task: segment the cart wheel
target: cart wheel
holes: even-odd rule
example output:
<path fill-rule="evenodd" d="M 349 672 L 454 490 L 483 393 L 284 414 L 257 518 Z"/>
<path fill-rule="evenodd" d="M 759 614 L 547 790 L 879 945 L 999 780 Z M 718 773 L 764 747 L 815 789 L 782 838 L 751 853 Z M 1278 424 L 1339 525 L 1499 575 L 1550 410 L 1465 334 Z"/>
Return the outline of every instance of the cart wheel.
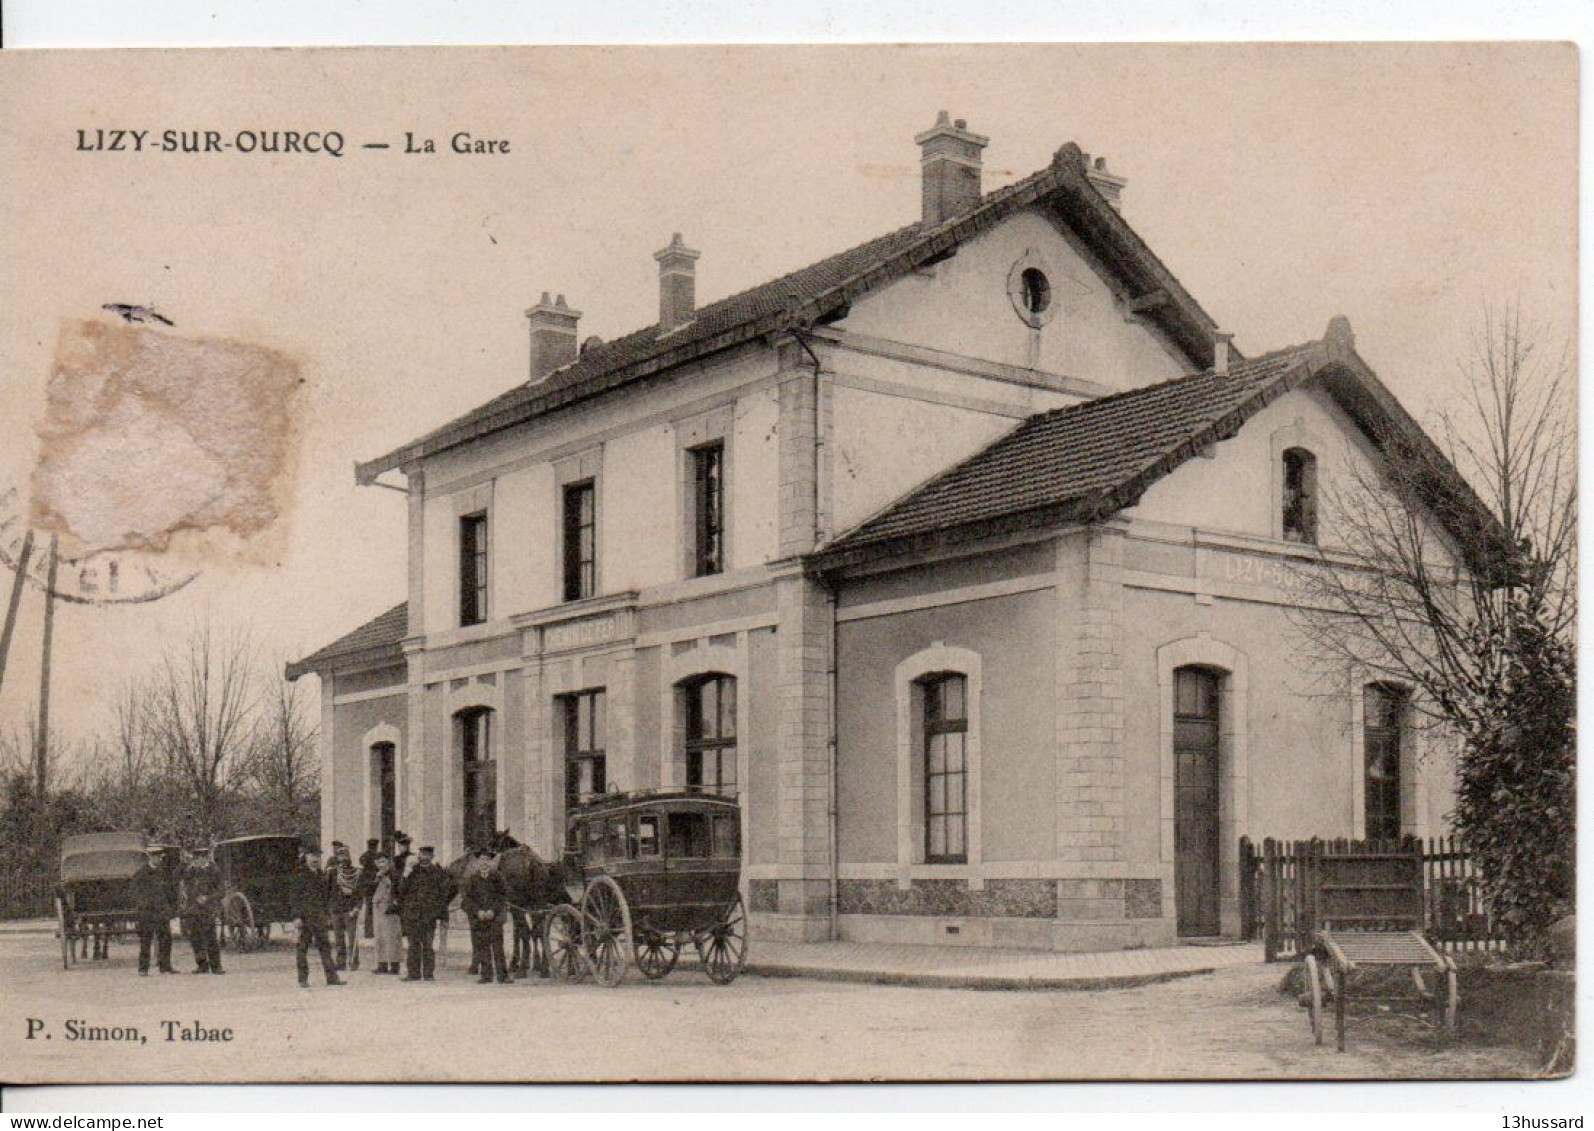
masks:
<path fill-rule="evenodd" d="M 549 978 L 555 983 L 566 984 L 580 981 L 590 973 L 590 967 L 582 947 L 582 914 L 577 908 L 568 904 L 562 904 L 549 911 L 545 917 L 542 931 L 544 950 L 547 957 Z"/>
<path fill-rule="evenodd" d="M 55 897 L 58 920 L 58 930 L 61 943 L 61 954 L 63 969 L 70 969 L 72 962 L 72 933 L 69 925 L 67 909 L 63 898 Z"/>
<path fill-rule="evenodd" d="M 254 949 L 257 944 L 257 929 L 251 905 L 243 892 L 235 891 L 225 896 L 223 904 L 223 914 L 224 934 L 232 949 L 241 953 Z"/>
<path fill-rule="evenodd" d="M 647 979 L 654 980 L 661 979 L 670 973 L 676 965 L 679 954 L 679 947 L 675 934 L 646 929 L 638 932 L 635 942 L 635 960 L 638 968 Z"/>
<path fill-rule="evenodd" d="M 1321 1045 L 1323 1041 L 1323 1031 L 1322 1027 L 1323 1005 L 1322 984 L 1319 973 L 1319 965 L 1315 956 L 1309 954 L 1304 961 L 1304 971 L 1307 988 L 1310 1027 L 1316 1044 Z"/>
<path fill-rule="evenodd" d="M 727 910 L 724 920 L 716 926 L 698 934 L 695 939 L 700 959 L 709 977 L 715 984 L 726 985 L 735 980 L 745 967 L 747 948 L 745 908 L 739 895 Z"/>
<path fill-rule="evenodd" d="M 632 959 L 632 923 L 624 895 L 611 876 L 598 876 L 589 884 L 583 897 L 582 943 L 596 982 L 610 987 L 619 985 Z"/>
<path fill-rule="evenodd" d="M 1444 977 L 1444 987 L 1442 1019 L 1446 1031 L 1453 1034 L 1457 1028 L 1459 1000 L 1458 975 L 1454 959 L 1447 956 Z"/>

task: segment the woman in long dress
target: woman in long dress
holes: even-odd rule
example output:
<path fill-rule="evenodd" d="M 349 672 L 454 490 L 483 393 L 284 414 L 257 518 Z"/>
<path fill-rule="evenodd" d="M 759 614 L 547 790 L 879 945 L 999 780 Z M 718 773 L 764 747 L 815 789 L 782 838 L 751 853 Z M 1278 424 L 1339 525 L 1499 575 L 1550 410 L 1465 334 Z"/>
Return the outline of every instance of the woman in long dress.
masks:
<path fill-rule="evenodd" d="M 397 880 L 390 857 L 382 853 L 376 859 L 377 877 L 372 899 L 372 907 L 375 928 L 376 974 L 399 974 L 402 955 L 402 935 L 397 896 Z"/>

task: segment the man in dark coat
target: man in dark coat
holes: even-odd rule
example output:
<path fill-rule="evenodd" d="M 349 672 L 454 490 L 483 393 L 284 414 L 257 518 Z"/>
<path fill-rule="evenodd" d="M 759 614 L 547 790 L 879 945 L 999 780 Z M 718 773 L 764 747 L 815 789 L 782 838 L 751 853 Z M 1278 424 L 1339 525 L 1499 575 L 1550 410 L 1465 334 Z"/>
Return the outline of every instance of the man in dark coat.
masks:
<path fill-rule="evenodd" d="M 364 899 L 363 877 L 361 871 L 352 861 L 348 847 L 342 842 L 334 840 L 332 858 L 326 868 L 329 901 L 328 913 L 337 969 L 359 969 L 359 941 L 356 929 L 359 911 Z"/>
<path fill-rule="evenodd" d="M 363 892 L 364 912 L 363 936 L 368 939 L 374 938 L 375 926 L 373 903 L 373 896 L 377 882 L 377 858 L 382 855 L 377 838 L 369 838 L 366 843 L 366 848 L 359 860 L 359 867 Z"/>
<path fill-rule="evenodd" d="M 195 974 L 222 974 L 218 925 L 224 894 L 219 870 L 215 867 L 208 847 L 201 847 L 191 852 L 191 862 L 183 873 L 180 889 L 182 923 L 185 935 L 190 941 L 196 964 Z"/>
<path fill-rule="evenodd" d="M 399 904 L 401 924 L 407 943 L 405 981 L 434 980 L 435 960 L 435 934 L 437 921 L 447 916 L 449 905 L 455 893 L 454 881 L 447 871 L 434 863 L 432 846 L 424 846 L 419 849 L 419 860 L 399 884 Z"/>
<path fill-rule="evenodd" d="M 345 984 L 337 975 L 328 938 L 330 877 L 320 867 L 320 850 L 313 845 L 303 851 L 300 865 L 291 874 L 289 885 L 290 913 L 297 931 L 296 964 L 299 986 L 307 989 L 309 984 L 308 950 L 312 943 L 316 947 L 328 986 Z"/>
<path fill-rule="evenodd" d="M 412 840 L 409 835 L 401 831 L 396 831 L 394 838 L 394 850 L 392 854 L 393 871 L 396 879 L 402 880 L 411 864 L 412 856 L 411 850 Z"/>
<path fill-rule="evenodd" d="M 159 851 L 150 851 L 144 866 L 134 876 L 133 884 L 139 936 L 139 975 L 148 976 L 153 943 L 159 972 L 165 974 L 176 973 L 172 965 L 172 943 L 170 921 L 176 909 L 169 872 Z"/>
<path fill-rule="evenodd" d="M 507 909 L 507 889 L 497 867 L 496 854 L 491 848 L 478 849 L 475 866 L 464 883 L 462 898 L 462 909 L 470 926 L 473 955 L 480 971 L 479 984 L 488 984 L 494 981 L 504 984 L 510 983 L 505 954 L 503 932 Z"/>

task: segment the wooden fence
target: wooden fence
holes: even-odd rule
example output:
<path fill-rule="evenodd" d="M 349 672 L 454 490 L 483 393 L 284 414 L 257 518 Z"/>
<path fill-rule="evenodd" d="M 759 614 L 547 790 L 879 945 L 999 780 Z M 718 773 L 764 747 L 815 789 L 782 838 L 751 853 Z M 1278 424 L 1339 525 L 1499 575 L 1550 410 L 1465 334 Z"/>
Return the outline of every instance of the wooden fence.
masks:
<path fill-rule="evenodd" d="M 1392 858 L 1419 858 L 1422 881 L 1424 931 L 1439 949 L 1452 953 L 1499 949 L 1504 945 L 1490 921 L 1477 873 L 1467 849 L 1454 837 L 1420 839 L 1411 837 L 1398 841 L 1311 840 L 1283 842 L 1268 837 L 1259 845 L 1242 837 L 1239 848 L 1239 886 L 1242 934 L 1248 940 L 1262 938 L 1267 961 L 1298 958 L 1306 953 L 1317 919 L 1317 859 L 1326 854 Z"/>

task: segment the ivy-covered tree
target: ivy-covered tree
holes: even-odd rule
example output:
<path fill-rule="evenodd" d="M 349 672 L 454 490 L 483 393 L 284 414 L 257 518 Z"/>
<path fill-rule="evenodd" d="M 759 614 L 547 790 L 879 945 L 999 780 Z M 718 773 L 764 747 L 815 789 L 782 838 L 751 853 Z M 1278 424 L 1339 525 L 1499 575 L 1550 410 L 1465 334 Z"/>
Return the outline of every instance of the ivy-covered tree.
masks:
<path fill-rule="evenodd" d="M 1473 851 L 1495 920 L 1522 949 L 1536 949 L 1549 925 L 1571 909 L 1573 896 L 1577 504 L 1573 390 L 1567 350 L 1546 347 L 1547 334 L 1513 307 L 1486 311 L 1462 370 L 1457 406 L 1438 420 L 1442 450 L 1412 428 L 1392 428 L 1375 438 L 1382 457 L 1374 467 L 1348 459 L 1349 479 L 1324 492 L 1325 536 L 1313 566 L 1300 572 L 1310 598 L 1299 618 L 1312 649 L 1329 670 L 1407 686 L 1417 715 L 1445 729 L 1456 741 L 1458 781 L 1453 826 Z M 1434 490 L 1441 455 L 1461 472 L 1471 491 Z"/>

